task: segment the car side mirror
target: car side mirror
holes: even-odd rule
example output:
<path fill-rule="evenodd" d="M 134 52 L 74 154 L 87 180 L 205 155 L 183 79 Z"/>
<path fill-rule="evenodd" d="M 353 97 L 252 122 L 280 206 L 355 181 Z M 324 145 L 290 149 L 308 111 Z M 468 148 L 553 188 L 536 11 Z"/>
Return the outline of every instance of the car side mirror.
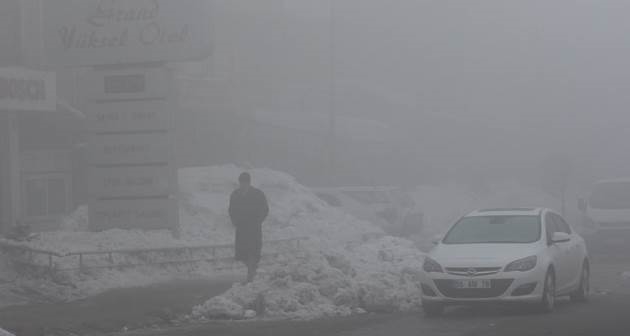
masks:
<path fill-rule="evenodd" d="M 443 236 L 441 235 L 435 235 L 432 240 L 432 242 L 434 245 L 438 245 L 441 241 L 443 238 Z"/>
<path fill-rule="evenodd" d="M 552 243 L 560 243 L 567 242 L 571 240 L 570 235 L 564 232 L 555 232 L 552 236 Z"/>
<path fill-rule="evenodd" d="M 587 210 L 587 201 L 585 199 L 581 198 L 579 198 L 578 201 L 578 209 L 583 212 L 586 212 Z"/>

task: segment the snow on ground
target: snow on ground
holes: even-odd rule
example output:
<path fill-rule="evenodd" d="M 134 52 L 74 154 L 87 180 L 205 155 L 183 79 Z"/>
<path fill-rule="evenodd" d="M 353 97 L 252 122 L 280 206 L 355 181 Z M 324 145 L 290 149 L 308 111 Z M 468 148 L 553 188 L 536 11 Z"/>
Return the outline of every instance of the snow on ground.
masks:
<path fill-rule="evenodd" d="M 202 305 L 194 307 L 192 317 L 198 319 L 242 319 L 255 316 L 266 319 L 309 319 L 372 312 L 414 311 L 420 308 L 419 272 L 424 256 L 409 240 L 391 237 L 371 238 L 366 241 L 355 241 L 336 248 L 324 249 L 310 249 L 303 256 L 285 257 L 279 259 L 272 265 L 263 269 L 253 282 L 245 285 L 236 284 L 225 294 L 210 299 Z"/>
<path fill-rule="evenodd" d="M 14 283 L 17 276 L 16 272 L 12 268 L 7 258 L 0 252 L 0 308 L 11 305 L 20 304 L 25 303 L 25 300 L 15 293 Z M 0 336 L 2 336 L 1 332 Z"/>

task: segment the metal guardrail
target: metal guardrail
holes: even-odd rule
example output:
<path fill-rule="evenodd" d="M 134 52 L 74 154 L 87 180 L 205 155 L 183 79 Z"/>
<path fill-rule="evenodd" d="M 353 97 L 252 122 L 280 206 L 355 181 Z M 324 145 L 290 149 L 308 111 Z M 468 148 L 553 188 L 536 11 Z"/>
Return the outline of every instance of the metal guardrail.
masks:
<path fill-rule="evenodd" d="M 91 250 L 75 251 L 63 253 L 30 247 L 30 246 L 4 239 L 0 239 L 0 248 L 12 252 L 11 254 L 13 261 L 25 265 L 38 268 L 47 268 L 48 271 L 69 271 L 105 268 L 136 267 L 148 265 L 156 265 L 179 264 L 194 263 L 208 261 L 212 262 L 225 261 L 232 261 L 234 257 L 219 257 L 216 252 L 222 249 L 226 250 L 235 248 L 233 244 L 202 245 L 190 246 L 174 246 L 155 248 L 121 249 L 103 250 Z M 113 255 L 126 255 L 127 257 L 161 253 L 162 254 L 174 253 L 187 254 L 187 259 L 163 261 L 150 261 L 139 263 L 116 263 Z M 301 242 L 309 238 L 303 237 L 296 237 L 292 238 L 273 240 L 263 242 L 263 246 L 276 245 L 287 243 L 295 249 L 299 249 Z M 78 263 L 77 267 L 65 268 L 59 268 L 55 267 L 55 258 L 69 258 L 72 257 L 78 257 Z M 84 259 L 88 256 L 106 256 L 109 263 L 108 265 L 91 266 L 86 264 Z M 36 255 L 44 256 L 47 262 L 45 266 L 34 261 Z M 209 257 L 198 258 L 194 258 L 194 251 L 209 253 Z M 21 256 L 16 258 L 16 252 Z M 263 254 L 264 257 L 270 254 Z"/>

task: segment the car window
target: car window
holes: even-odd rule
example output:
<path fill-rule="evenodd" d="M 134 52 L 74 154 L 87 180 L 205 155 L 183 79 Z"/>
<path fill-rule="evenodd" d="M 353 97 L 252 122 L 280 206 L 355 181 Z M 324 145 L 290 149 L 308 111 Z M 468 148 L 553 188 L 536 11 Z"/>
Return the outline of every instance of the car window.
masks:
<path fill-rule="evenodd" d="M 545 217 L 546 233 L 548 243 L 549 242 L 551 242 L 553 234 L 553 233 L 557 232 L 557 229 L 556 224 L 551 213 L 548 213 Z"/>
<path fill-rule="evenodd" d="M 453 226 L 442 241 L 445 244 L 484 244 L 497 243 L 532 243 L 540 239 L 541 231 L 540 216 L 507 216 L 482 216 L 464 217 Z"/>
<path fill-rule="evenodd" d="M 570 227 L 562 217 L 556 214 L 552 214 L 552 217 L 555 223 L 557 232 L 563 232 L 571 235 L 571 231 Z"/>

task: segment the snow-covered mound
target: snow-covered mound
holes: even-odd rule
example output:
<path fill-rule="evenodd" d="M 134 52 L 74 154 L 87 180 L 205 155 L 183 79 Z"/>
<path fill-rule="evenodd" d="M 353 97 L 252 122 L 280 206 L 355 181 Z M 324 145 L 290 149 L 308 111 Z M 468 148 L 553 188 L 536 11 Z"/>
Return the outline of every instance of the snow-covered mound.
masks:
<path fill-rule="evenodd" d="M 265 318 L 289 318 L 306 319 L 347 315 L 364 312 L 387 312 L 416 310 L 421 306 L 419 273 L 423 260 L 423 254 L 408 240 L 390 237 L 372 239 L 366 242 L 357 242 L 329 250 L 312 250 L 301 256 L 281 257 L 271 266 L 263 270 L 253 282 L 245 285 L 237 284 L 223 295 L 212 298 L 203 304 L 193 308 L 193 318 L 219 319 L 223 318 L 234 319 L 250 318 L 256 315 Z"/>
<path fill-rule="evenodd" d="M 89 226 L 86 206 L 81 206 L 72 214 L 63 220 L 62 231 L 41 233 L 38 237 L 23 244 L 36 248 L 49 250 L 62 254 L 75 251 L 125 249 L 189 246 L 232 243 L 234 238 L 234 230 L 230 222 L 227 211 L 230 193 L 237 187 L 237 178 L 242 170 L 235 166 L 185 168 L 179 171 L 179 191 L 181 238 L 175 238 L 170 231 L 164 230 L 151 231 L 115 229 L 96 233 L 87 231 Z M 358 220 L 328 205 L 299 183 L 291 176 L 280 172 L 264 169 L 251 170 L 254 184 L 266 193 L 270 206 L 270 214 L 264 225 L 263 234 L 265 240 L 272 240 L 299 237 L 306 237 L 325 242 L 355 239 L 365 234 L 382 233 L 380 229 L 366 222 Z"/>
<path fill-rule="evenodd" d="M 251 169 L 253 184 L 266 193 L 270 207 L 270 213 L 263 227 L 265 239 L 280 239 L 290 237 L 306 237 L 323 242 L 345 241 L 357 239 L 364 235 L 374 233 L 382 233 L 381 229 L 368 222 L 359 220 L 335 208 L 331 207 L 315 195 L 307 188 L 298 183 L 292 176 L 281 172 L 265 169 Z M 237 176 L 242 171 L 234 166 L 221 166 L 205 168 L 189 168 L 180 170 L 179 178 L 181 197 L 181 216 L 183 237 L 205 237 L 217 234 L 227 241 L 233 241 L 233 229 L 230 223 L 227 211 L 229 195 L 237 186 Z M 206 223 L 214 223 L 211 227 Z"/>
<path fill-rule="evenodd" d="M 15 336 L 15 335 L 1 328 L 0 329 L 0 336 Z"/>

